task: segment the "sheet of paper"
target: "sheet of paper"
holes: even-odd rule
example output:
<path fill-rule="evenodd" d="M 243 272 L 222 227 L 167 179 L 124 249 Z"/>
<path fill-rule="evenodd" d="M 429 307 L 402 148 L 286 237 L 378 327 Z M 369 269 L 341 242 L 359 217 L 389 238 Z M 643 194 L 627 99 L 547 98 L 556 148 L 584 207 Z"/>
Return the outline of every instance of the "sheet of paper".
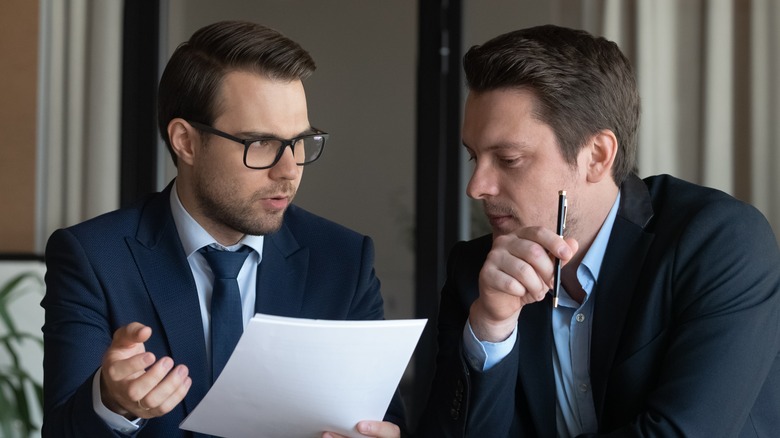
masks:
<path fill-rule="evenodd" d="M 320 437 L 324 430 L 352 437 L 360 437 L 354 426 L 361 420 L 381 420 L 415 348 L 427 320 L 332 321 L 288 318 L 257 314 L 250 321 L 222 373 L 201 402 L 180 425 L 181 429 L 232 438 Z"/>

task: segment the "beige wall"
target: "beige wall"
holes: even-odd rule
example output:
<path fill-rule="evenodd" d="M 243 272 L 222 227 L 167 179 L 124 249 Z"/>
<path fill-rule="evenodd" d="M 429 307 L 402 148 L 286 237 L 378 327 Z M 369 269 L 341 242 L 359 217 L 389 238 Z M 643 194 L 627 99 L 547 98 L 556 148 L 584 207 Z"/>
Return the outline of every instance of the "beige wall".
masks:
<path fill-rule="evenodd" d="M 36 112 L 37 65 L 38 47 L 38 1 L 22 0 L 2 0 L 0 4 L 0 201 L 0 252 L 30 252 L 34 251 L 35 211 Z"/>

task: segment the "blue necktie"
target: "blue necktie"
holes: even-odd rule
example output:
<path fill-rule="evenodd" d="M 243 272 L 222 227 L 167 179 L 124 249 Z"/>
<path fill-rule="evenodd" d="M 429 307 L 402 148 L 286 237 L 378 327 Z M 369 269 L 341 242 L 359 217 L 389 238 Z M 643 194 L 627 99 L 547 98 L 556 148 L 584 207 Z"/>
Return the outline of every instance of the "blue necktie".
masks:
<path fill-rule="evenodd" d="M 217 379 L 233 351 L 243 331 L 243 320 L 241 300 L 237 279 L 238 274 L 251 248 L 245 246 L 235 252 L 217 250 L 207 245 L 199 251 L 209 264 L 214 275 L 214 282 L 211 301 L 211 345 L 212 367 L 212 383 Z"/>

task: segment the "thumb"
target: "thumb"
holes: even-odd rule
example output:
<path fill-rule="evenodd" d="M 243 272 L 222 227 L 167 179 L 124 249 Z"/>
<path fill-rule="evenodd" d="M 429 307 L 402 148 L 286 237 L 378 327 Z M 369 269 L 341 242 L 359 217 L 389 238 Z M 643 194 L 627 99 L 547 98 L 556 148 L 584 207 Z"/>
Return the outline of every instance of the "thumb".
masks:
<path fill-rule="evenodd" d="M 578 243 L 575 239 L 570 237 L 565 237 L 564 241 L 567 245 L 571 251 L 571 257 L 570 257 L 566 259 L 562 259 L 562 261 L 564 265 L 570 261 L 574 256 L 577 252 L 579 248 L 579 244 Z"/>
<path fill-rule="evenodd" d="M 127 348 L 132 347 L 136 344 L 146 342 L 151 336 L 152 332 L 151 328 L 135 321 L 129 324 L 118 329 L 114 334 L 112 343 L 114 347 L 121 348 Z"/>

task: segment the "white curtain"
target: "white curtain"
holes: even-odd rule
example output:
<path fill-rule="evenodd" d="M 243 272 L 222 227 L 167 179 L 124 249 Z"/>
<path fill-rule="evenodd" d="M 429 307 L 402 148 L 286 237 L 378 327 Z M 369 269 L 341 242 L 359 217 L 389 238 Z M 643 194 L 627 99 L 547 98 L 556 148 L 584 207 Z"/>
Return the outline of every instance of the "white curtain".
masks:
<path fill-rule="evenodd" d="M 750 16 L 750 47 L 743 49 L 750 55 L 750 71 L 748 89 L 750 99 L 748 111 L 751 115 L 749 126 L 749 141 L 751 156 L 749 173 L 750 201 L 765 213 L 773 224 L 776 235 L 780 235 L 780 86 L 777 81 L 780 74 L 780 4 L 774 0 L 753 0 Z"/>
<path fill-rule="evenodd" d="M 119 207 L 119 183 L 122 22 L 123 0 L 41 0 L 41 30 L 39 63 L 37 201 L 36 250 L 42 252 L 49 235 L 57 228 L 74 224 Z"/>
<path fill-rule="evenodd" d="M 780 240 L 780 87 L 777 80 L 780 70 L 780 2 L 773 0 L 584 0 L 557 0 L 559 21 L 585 28 L 617 42 L 632 61 L 636 71 L 642 99 L 642 117 L 639 142 L 639 169 L 643 176 L 661 173 L 669 173 L 694 182 L 720 189 L 756 206 L 766 215 Z"/>

